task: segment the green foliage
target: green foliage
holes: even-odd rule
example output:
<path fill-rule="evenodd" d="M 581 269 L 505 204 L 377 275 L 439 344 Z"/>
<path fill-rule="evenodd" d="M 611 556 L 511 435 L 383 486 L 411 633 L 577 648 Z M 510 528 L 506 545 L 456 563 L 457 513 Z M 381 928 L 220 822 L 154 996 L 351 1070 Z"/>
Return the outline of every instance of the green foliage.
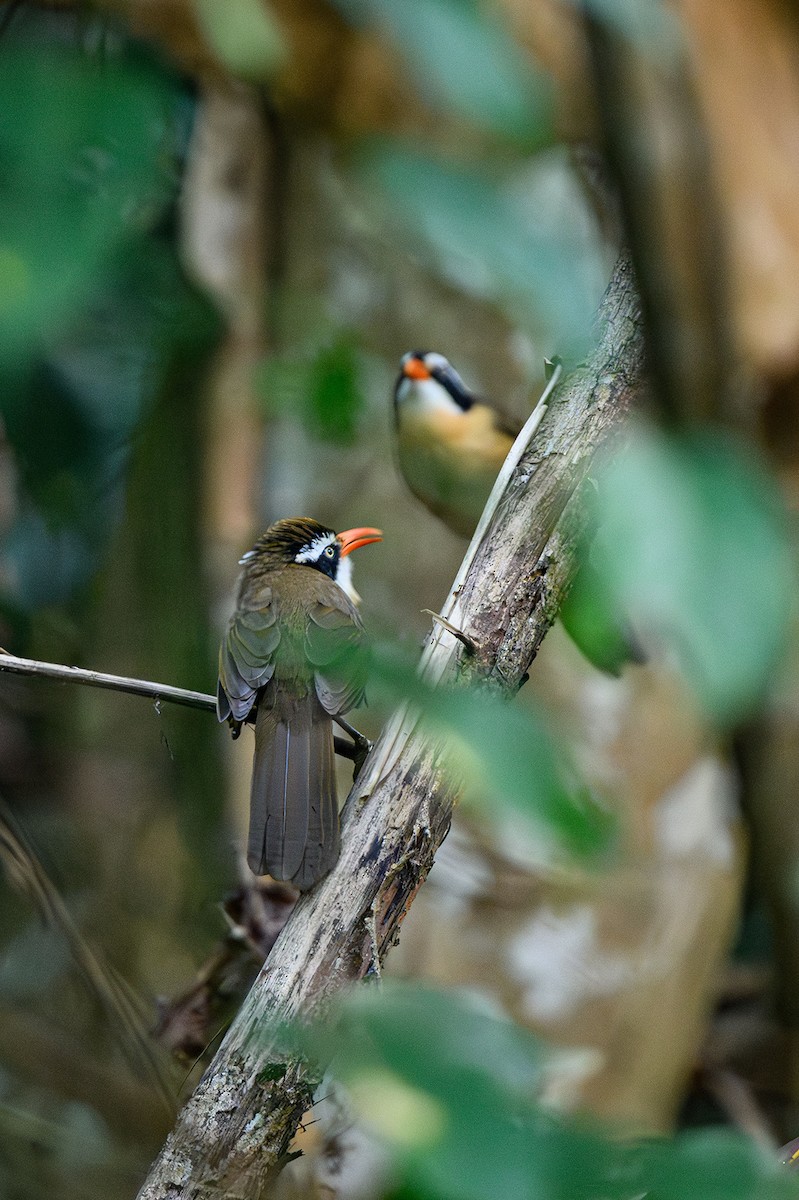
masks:
<path fill-rule="evenodd" d="M 706 1131 L 644 1143 L 620 1140 L 578 1118 L 556 1116 L 541 1107 L 537 1098 L 550 1055 L 531 1035 L 468 997 L 393 982 L 379 988 L 361 988 L 338 1003 L 336 1019 L 301 1036 L 310 1053 L 332 1063 L 332 1072 L 345 1083 L 358 1116 L 391 1150 L 402 1200 L 493 1200 L 498 1194 L 509 1200 L 628 1200 L 644 1194 L 658 1200 L 748 1200 L 798 1196 L 799 1182 L 737 1134 Z"/>
<path fill-rule="evenodd" d="M 545 856 L 553 852 L 553 843 L 560 851 L 578 855 L 596 855 L 608 850 L 613 844 L 614 823 L 611 814 L 572 777 L 561 751 L 540 717 L 528 707 L 524 709 L 483 688 L 466 686 L 430 688 L 418 677 L 409 664 L 388 647 L 375 652 L 369 696 L 384 694 L 392 700 L 408 700 L 420 713 L 421 725 L 439 747 L 442 758 L 464 800 L 490 813 L 517 814 L 528 822 L 537 842 L 537 852 Z"/>
<path fill-rule="evenodd" d="M 205 342 L 215 332 L 205 309 L 184 279 L 163 224 L 177 191 L 179 160 L 191 112 L 184 86 L 177 77 L 102 20 L 70 18 L 63 31 L 76 39 L 53 39 L 46 14 L 28 12 L 0 42 L 0 94 L 4 115 L 0 138 L 3 175 L 0 184 L 0 271 L 16 263 L 15 286 L 4 290 L 0 314 L 0 416 L 14 452 L 19 483 L 18 516 L 4 543 L 17 607 L 28 610 L 66 602 L 91 578 L 120 512 L 131 438 L 154 399 L 176 347 L 197 336 L 198 325 Z"/>
<path fill-rule="evenodd" d="M 110 59 L 85 58 L 50 45 L 26 48 L 16 46 L 0 55 L 0 103 L 4 116 L 0 133 L 2 235 L 0 233 L 0 360 L 18 365 L 41 343 L 48 344 L 60 325 L 88 295 L 91 283 L 110 257 L 149 226 L 173 193 L 175 178 L 170 149 L 174 148 L 176 87 L 169 77 L 138 56 Z"/>
<path fill-rule="evenodd" d="M 584 557 L 579 567 L 579 574 L 558 613 L 558 618 L 574 643 L 595 667 L 610 674 L 618 675 L 626 662 L 640 660 L 640 650 L 631 644 L 631 636 L 609 603 L 591 560 L 591 548 L 587 544 L 583 548 Z"/>
<path fill-rule="evenodd" d="M 733 443 L 705 432 L 674 437 L 638 429 L 626 449 L 604 465 L 597 478 L 593 503 L 597 534 L 591 554 L 592 570 L 576 580 L 574 605 L 590 615 L 583 627 L 593 631 L 595 653 L 601 656 L 618 636 L 619 619 L 628 620 L 646 643 L 665 649 L 674 659 L 706 711 L 721 723 L 734 721 L 750 710 L 764 692 L 777 666 L 787 635 L 794 581 L 784 514 L 772 480 Z"/>
<path fill-rule="evenodd" d="M 257 386 L 267 411 L 276 416 L 293 416 L 299 418 L 311 434 L 322 441 L 347 445 L 355 441 L 360 416 L 364 408 L 365 400 L 360 378 L 360 361 L 353 337 L 349 331 L 341 330 L 332 337 L 326 337 L 312 346 L 307 353 L 265 360 L 258 373 Z"/>
<path fill-rule="evenodd" d="M 591 252 L 574 223 L 574 209 L 539 213 L 534 221 L 515 195 L 510 179 L 428 157 L 394 143 L 374 147 L 362 157 L 360 172 L 366 187 L 390 206 L 389 222 L 398 223 L 418 255 L 420 242 L 445 277 L 502 305 L 524 326 L 537 319 L 560 352 L 574 357 L 586 351 L 595 300 L 589 284 Z"/>
<path fill-rule="evenodd" d="M 225 4 L 219 4 L 218 0 L 194 0 L 194 9 L 203 32 L 221 61 L 232 74 L 259 81 L 267 80 L 283 62 L 285 55 L 284 43 L 274 19 L 261 0 L 225 0 Z"/>
<path fill-rule="evenodd" d="M 552 138 L 552 96 L 548 81 L 533 70 L 529 60 L 497 18 L 474 0 L 379 0 L 335 0 L 347 17 L 385 29 L 403 59 L 413 84 L 425 98 L 464 117 L 496 135 L 522 144 L 528 149 Z"/>

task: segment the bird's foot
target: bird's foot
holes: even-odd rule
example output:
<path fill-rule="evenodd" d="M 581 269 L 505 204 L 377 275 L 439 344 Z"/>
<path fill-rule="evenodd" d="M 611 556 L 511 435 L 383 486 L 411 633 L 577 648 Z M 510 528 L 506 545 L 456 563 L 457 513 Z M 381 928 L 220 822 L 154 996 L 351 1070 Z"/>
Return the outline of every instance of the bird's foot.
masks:
<path fill-rule="evenodd" d="M 365 760 L 374 744 L 341 716 L 334 716 L 332 720 L 352 738 L 352 744 L 347 743 L 340 739 L 335 739 L 336 751 L 346 757 L 351 758 L 354 764 L 353 779 L 357 778 L 363 766 Z"/>

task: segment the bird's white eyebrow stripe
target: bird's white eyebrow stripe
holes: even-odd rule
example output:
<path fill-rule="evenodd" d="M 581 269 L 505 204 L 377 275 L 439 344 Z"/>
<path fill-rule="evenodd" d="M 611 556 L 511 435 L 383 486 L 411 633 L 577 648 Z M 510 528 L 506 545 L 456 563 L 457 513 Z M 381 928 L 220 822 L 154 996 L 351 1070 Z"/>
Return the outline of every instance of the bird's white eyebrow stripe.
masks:
<path fill-rule="evenodd" d="M 295 562 L 300 563 L 314 562 L 320 555 L 328 545 L 335 543 L 336 539 L 336 535 L 332 533 L 317 536 L 307 547 L 306 545 L 295 558 Z"/>

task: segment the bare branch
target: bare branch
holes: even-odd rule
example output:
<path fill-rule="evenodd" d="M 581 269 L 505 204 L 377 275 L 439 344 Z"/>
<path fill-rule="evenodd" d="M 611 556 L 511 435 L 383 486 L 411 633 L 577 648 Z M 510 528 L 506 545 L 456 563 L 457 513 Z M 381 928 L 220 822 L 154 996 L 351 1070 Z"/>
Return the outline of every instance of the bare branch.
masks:
<path fill-rule="evenodd" d="M 139 1200 L 203 1200 L 222 1195 L 258 1196 L 285 1160 L 290 1141 L 310 1100 L 315 1080 L 302 1061 L 286 1053 L 271 1037 L 270 1022 L 311 1018 L 335 992 L 380 967 L 449 827 L 454 797 L 436 749 L 417 727 L 417 717 L 406 707 L 389 720 L 343 810 L 341 859 L 328 877 L 301 898 L 212 1063 L 186 1107 L 141 1192 Z M 622 258 L 603 302 L 601 335 L 590 362 L 572 375 L 550 404 L 529 447 L 516 445 L 518 461 L 504 473 L 440 616 L 472 641 L 476 653 L 466 656 L 460 642 L 439 624 L 429 638 L 423 661 L 428 681 L 437 682 L 461 674 L 510 692 L 517 690 L 565 594 L 573 566 L 581 503 L 571 504 L 589 470 L 596 450 L 627 409 L 643 377 L 643 342 L 639 306 L 630 263 Z"/>
<path fill-rule="evenodd" d="M 17 674 L 47 678 L 61 682 L 74 683 L 152 698 L 155 702 L 162 701 L 215 712 L 216 704 L 215 697 L 209 694 L 195 692 L 168 685 L 68 666 L 43 662 L 14 656 L 5 651 L 0 651 L 0 671 Z"/>
<path fill-rule="evenodd" d="M 168 685 L 138 679 L 107 674 L 90 670 L 17 657 L 0 648 L 0 671 L 112 690 L 153 699 L 157 704 L 162 701 L 212 712 L 216 712 L 216 698 L 211 694 L 195 692 Z M 356 760 L 359 752 L 359 746 L 339 737 L 334 737 L 335 753 L 347 759 Z"/>

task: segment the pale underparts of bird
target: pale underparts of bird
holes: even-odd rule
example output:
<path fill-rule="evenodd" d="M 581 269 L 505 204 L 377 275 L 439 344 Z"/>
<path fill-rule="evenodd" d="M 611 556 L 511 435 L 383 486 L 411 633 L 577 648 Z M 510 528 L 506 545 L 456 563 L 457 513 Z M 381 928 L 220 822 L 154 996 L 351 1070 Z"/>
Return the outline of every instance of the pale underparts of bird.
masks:
<path fill-rule="evenodd" d="M 445 357 L 432 351 L 412 351 L 403 356 L 394 390 L 394 405 L 398 462 L 404 478 L 413 494 L 454 532 L 471 538 L 499 471 L 520 429 L 521 425 L 472 393 Z"/>

